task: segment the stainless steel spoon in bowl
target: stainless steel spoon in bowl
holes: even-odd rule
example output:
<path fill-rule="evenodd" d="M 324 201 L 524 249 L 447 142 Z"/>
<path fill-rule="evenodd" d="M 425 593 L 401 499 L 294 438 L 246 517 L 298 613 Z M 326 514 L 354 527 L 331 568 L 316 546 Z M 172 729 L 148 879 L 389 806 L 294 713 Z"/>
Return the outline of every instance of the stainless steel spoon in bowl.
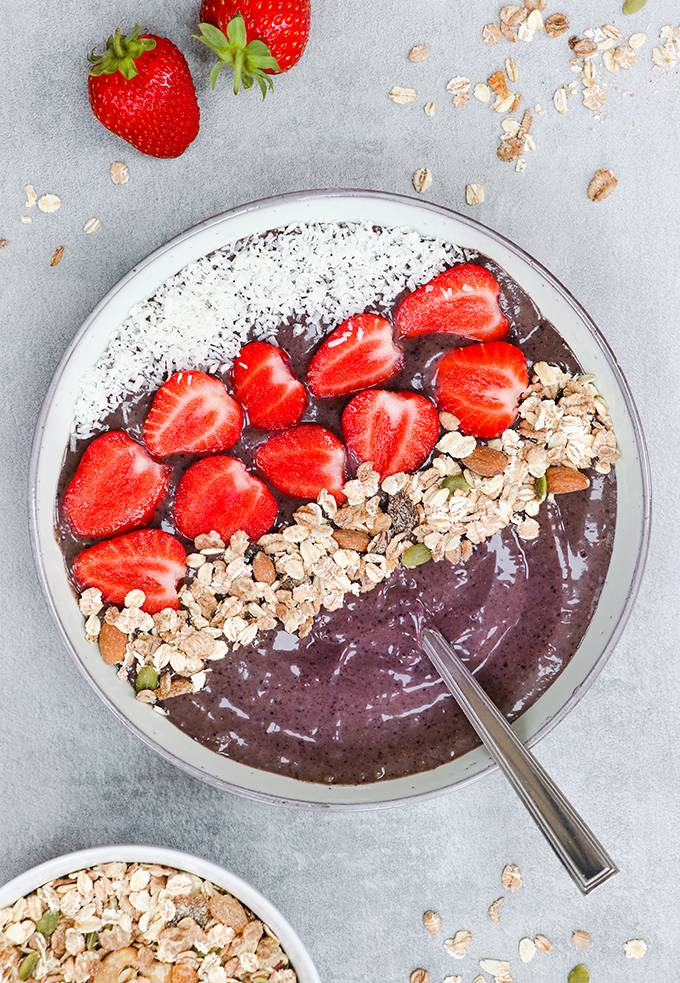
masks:
<path fill-rule="evenodd" d="M 585 896 L 618 872 L 618 868 L 598 840 L 535 758 L 517 737 L 506 720 L 446 640 L 436 629 L 427 628 L 422 631 L 422 647 L 489 752 L 505 775 L 563 865 Z"/>

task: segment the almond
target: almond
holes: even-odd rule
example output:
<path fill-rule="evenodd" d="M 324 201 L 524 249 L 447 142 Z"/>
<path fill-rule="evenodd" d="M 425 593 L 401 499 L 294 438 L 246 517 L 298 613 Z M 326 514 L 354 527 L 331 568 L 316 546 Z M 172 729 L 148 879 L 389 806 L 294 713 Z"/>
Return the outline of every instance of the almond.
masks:
<path fill-rule="evenodd" d="M 126 635 L 113 625 L 104 622 L 101 627 L 98 639 L 100 654 L 104 662 L 108 665 L 113 665 L 123 660 L 125 653 L 128 639 Z"/>
<path fill-rule="evenodd" d="M 337 529 L 333 533 L 333 537 L 341 548 L 352 550 L 362 553 L 367 552 L 370 541 L 368 533 L 359 530 Z"/>
<path fill-rule="evenodd" d="M 509 461 L 508 456 L 503 452 L 487 446 L 477 446 L 475 450 L 470 455 L 463 459 L 464 466 L 474 473 L 483 477 L 492 477 L 503 472 Z"/>
<path fill-rule="evenodd" d="M 574 468 L 561 466 L 551 466 L 546 473 L 548 492 L 554 494 L 563 494 L 582 491 L 589 487 L 590 482 L 587 476 Z"/>
<path fill-rule="evenodd" d="M 252 563 L 253 575 L 255 582 L 264 583 L 270 585 L 276 581 L 276 570 L 273 562 L 264 552 L 260 551 L 254 557 Z"/>

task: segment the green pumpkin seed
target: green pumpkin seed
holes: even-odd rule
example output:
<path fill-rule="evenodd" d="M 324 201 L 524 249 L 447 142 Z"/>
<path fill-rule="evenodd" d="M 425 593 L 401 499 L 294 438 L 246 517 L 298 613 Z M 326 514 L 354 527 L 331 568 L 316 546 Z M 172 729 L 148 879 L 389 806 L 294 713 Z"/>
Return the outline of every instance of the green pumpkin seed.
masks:
<path fill-rule="evenodd" d="M 641 11 L 645 6 L 648 0 L 624 0 L 623 7 L 623 13 L 627 15 L 631 15 Z"/>
<path fill-rule="evenodd" d="M 39 954 L 36 952 L 31 952 L 27 955 L 26 955 L 19 965 L 18 974 L 20 980 L 24 981 L 30 978 L 38 965 L 39 959 Z"/>
<path fill-rule="evenodd" d="M 428 547 L 422 543 L 418 543 L 409 547 L 404 553 L 402 557 L 403 565 L 409 568 L 413 568 L 425 564 L 431 560 L 432 554 Z"/>
<path fill-rule="evenodd" d="M 152 666 L 144 666 L 138 671 L 135 682 L 135 688 L 138 693 L 144 690 L 153 690 L 157 688 L 159 680 L 159 675 L 156 669 Z"/>
<path fill-rule="evenodd" d="M 589 983 L 590 979 L 589 971 L 585 965 L 579 964 L 574 967 L 569 974 L 568 983 Z"/>
<path fill-rule="evenodd" d="M 470 490 L 470 486 L 463 475 L 450 475 L 443 479 L 440 486 L 442 488 L 446 488 L 452 496 L 457 491 L 463 492 L 465 494 Z"/>
<path fill-rule="evenodd" d="M 86 933 L 85 939 L 86 949 L 91 950 L 97 949 L 100 945 L 98 932 L 94 931 Z"/>
<path fill-rule="evenodd" d="M 546 475 L 544 475 L 535 479 L 535 494 L 540 503 L 544 502 L 547 496 L 548 490 L 547 479 Z"/>
<path fill-rule="evenodd" d="M 36 924 L 37 931 L 47 938 L 51 936 L 55 930 L 60 919 L 60 910 L 48 910 L 41 917 Z"/>

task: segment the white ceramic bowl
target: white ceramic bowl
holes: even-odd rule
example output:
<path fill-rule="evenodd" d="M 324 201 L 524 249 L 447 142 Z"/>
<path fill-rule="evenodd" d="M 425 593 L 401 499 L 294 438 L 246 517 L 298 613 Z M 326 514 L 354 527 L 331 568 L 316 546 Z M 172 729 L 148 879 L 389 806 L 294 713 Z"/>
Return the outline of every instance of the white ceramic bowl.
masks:
<path fill-rule="evenodd" d="M 304 192 L 254 203 L 214 218 L 181 235 L 135 268 L 107 295 L 80 329 L 58 368 L 46 398 L 35 436 L 30 478 L 31 518 L 36 561 L 51 611 L 76 662 L 100 696 L 135 733 L 162 755 L 204 781 L 246 795 L 300 804 L 347 807 L 366 807 L 430 795 L 473 779 L 493 767 L 486 751 L 481 747 L 435 769 L 412 776 L 359 786 L 322 786 L 264 772 L 233 761 L 200 745 L 134 698 L 133 690 L 99 659 L 93 646 L 84 639 L 82 619 L 67 577 L 62 555 L 54 533 L 54 502 L 63 453 L 69 439 L 75 403 L 83 371 L 95 362 L 132 306 L 153 294 L 162 282 L 189 263 L 214 250 L 246 236 L 297 223 L 328 221 L 356 221 L 415 229 L 420 234 L 482 251 L 501 265 L 524 288 L 573 349 L 582 364 L 596 374 L 615 421 L 622 457 L 617 467 L 618 485 L 617 525 L 612 559 L 597 610 L 575 656 L 545 694 L 515 722 L 515 731 L 529 745 L 544 736 L 577 702 L 598 674 L 621 633 L 635 598 L 646 558 L 650 515 L 648 462 L 639 420 L 628 386 L 605 339 L 588 315 L 552 274 L 508 240 L 467 217 L 430 204 L 379 192 Z"/>
<path fill-rule="evenodd" d="M 57 857 L 28 870 L 0 888 L 0 909 L 7 907 L 51 880 L 95 865 L 119 861 L 127 863 L 139 862 L 164 865 L 194 874 L 226 890 L 240 900 L 270 928 L 278 938 L 298 976 L 299 983 L 320 983 L 320 978 L 310 957 L 298 935 L 276 907 L 251 886 L 232 873 L 210 862 L 186 853 L 164 848 L 141 846 L 122 845 L 86 849 Z"/>

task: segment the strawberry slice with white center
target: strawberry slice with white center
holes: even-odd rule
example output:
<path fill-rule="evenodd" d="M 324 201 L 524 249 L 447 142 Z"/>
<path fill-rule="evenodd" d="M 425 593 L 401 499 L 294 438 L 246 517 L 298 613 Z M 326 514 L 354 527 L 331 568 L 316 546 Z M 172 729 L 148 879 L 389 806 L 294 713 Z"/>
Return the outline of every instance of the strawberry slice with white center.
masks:
<path fill-rule="evenodd" d="M 506 342 L 488 342 L 455 349 L 444 355 L 437 364 L 435 383 L 437 402 L 441 410 L 454 414 L 460 421 L 460 429 L 466 434 L 486 438 L 496 437 L 513 424 L 517 416 L 519 400 L 529 381 L 525 357 L 519 348 Z"/>
<path fill-rule="evenodd" d="M 342 415 L 342 426 L 344 439 L 351 456 L 359 463 L 369 461 L 382 478 L 400 472 L 411 472 L 419 468 L 430 455 L 439 436 L 440 427 L 437 409 L 428 398 L 413 392 L 398 392 L 371 389 L 360 393 L 349 402 Z"/>
<path fill-rule="evenodd" d="M 144 448 L 122 431 L 116 430 L 99 435 L 88 445 L 64 494 L 63 501 L 63 513 L 76 536 L 99 538 L 106 537 L 140 527 L 150 522 L 167 491 L 170 475 L 170 469 L 154 460 Z"/>
<path fill-rule="evenodd" d="M 410 337 L 434 333 L 451 334 L 466 338 L 484 341 L 502 339 L 508 334 L 509 322 L 502 312 L 499 304 L 500 286 L 494 275 L 484 267 L 470 263 L 463 263 L 446 270 L 404 298 L 394 315 L 398 337 Z"/>
<path fill-rule="evenodd" d="M 315 396 L 327 398 L 348 394 L 386 381 L 398 373 L 403 363 L 403 353 L 395 343 L 390 322 L 374 314 L 360 314 L 351 318 L 332 331 L 316 351 L 309 364 L 307 375 L 308 384 Z"/>
<path fill-rule="evenodd" d="M 226 450 L 233 446 L 240 437 L 243 423 L 243 414 L 240 406 L 228 393 L 223 383 L 218 379 L 205 373 L 196 371 L 179 371 L 170 377 L 157 391 L 144 423 L 143 435 L 146 445 L 155 456 L 162 457 L 184 453 L 208 453 Z"/>
<path fill-rule="evenodd" d="M 291 370 L 289 358 L 281 348 L 268 343 L 255 341 L 244 346 L 234 362 L 233 379 L 235 396 L 247 412 L 251 425 L 264 430 L 277 430 L 292 426 L 300 421 L 307 404 L 307 394 L 304 385 L 296 380 Z"/>
<path fill-rule="evenodd" d="M 226 541 L 237 531 L 244 531 L 253 542 L 270 530 L 276 520 L 278 509 L 276 501 L 263 481 L 249 473 L 242 462 L 229 456 L 216 456 L 202 459 L 192 464 L 181 478 L 177 488 L 174 511 L 175 527 L 186 538 L 193 540 L 200 535 L 215 531 Z"/>
<path fill-rule="evenodd" d="M 186 574 L 186 551 L 180 542 L 169 533 L 156 529 L 146 529 L 132 532 L 90 547 L 79 554 L 73 564 L 72 575 L 80 591 L 92 587 L 99 589 L 106 603 L 122 606 L 128 592 L 134 589 L 141 589 L 147 596 L 142 608 L 147 612 L 153 614 L 165 608 L 179 608 L 177 585 Z"/>
<path fill-rule="evenodd" d="M 342 491 L 345 482 L 346 464 L 345 448 L 337 436 L 322 426 L 314 424 L 303 424 L 271 437 L 256 450 L 255 463 L 258 468 L 278 491 L 291 497 L 312 500 L 316 499 L 320 491 L 324 489 L 333 495 L 338 502 L 343 501 L 345 497 Z"/>

